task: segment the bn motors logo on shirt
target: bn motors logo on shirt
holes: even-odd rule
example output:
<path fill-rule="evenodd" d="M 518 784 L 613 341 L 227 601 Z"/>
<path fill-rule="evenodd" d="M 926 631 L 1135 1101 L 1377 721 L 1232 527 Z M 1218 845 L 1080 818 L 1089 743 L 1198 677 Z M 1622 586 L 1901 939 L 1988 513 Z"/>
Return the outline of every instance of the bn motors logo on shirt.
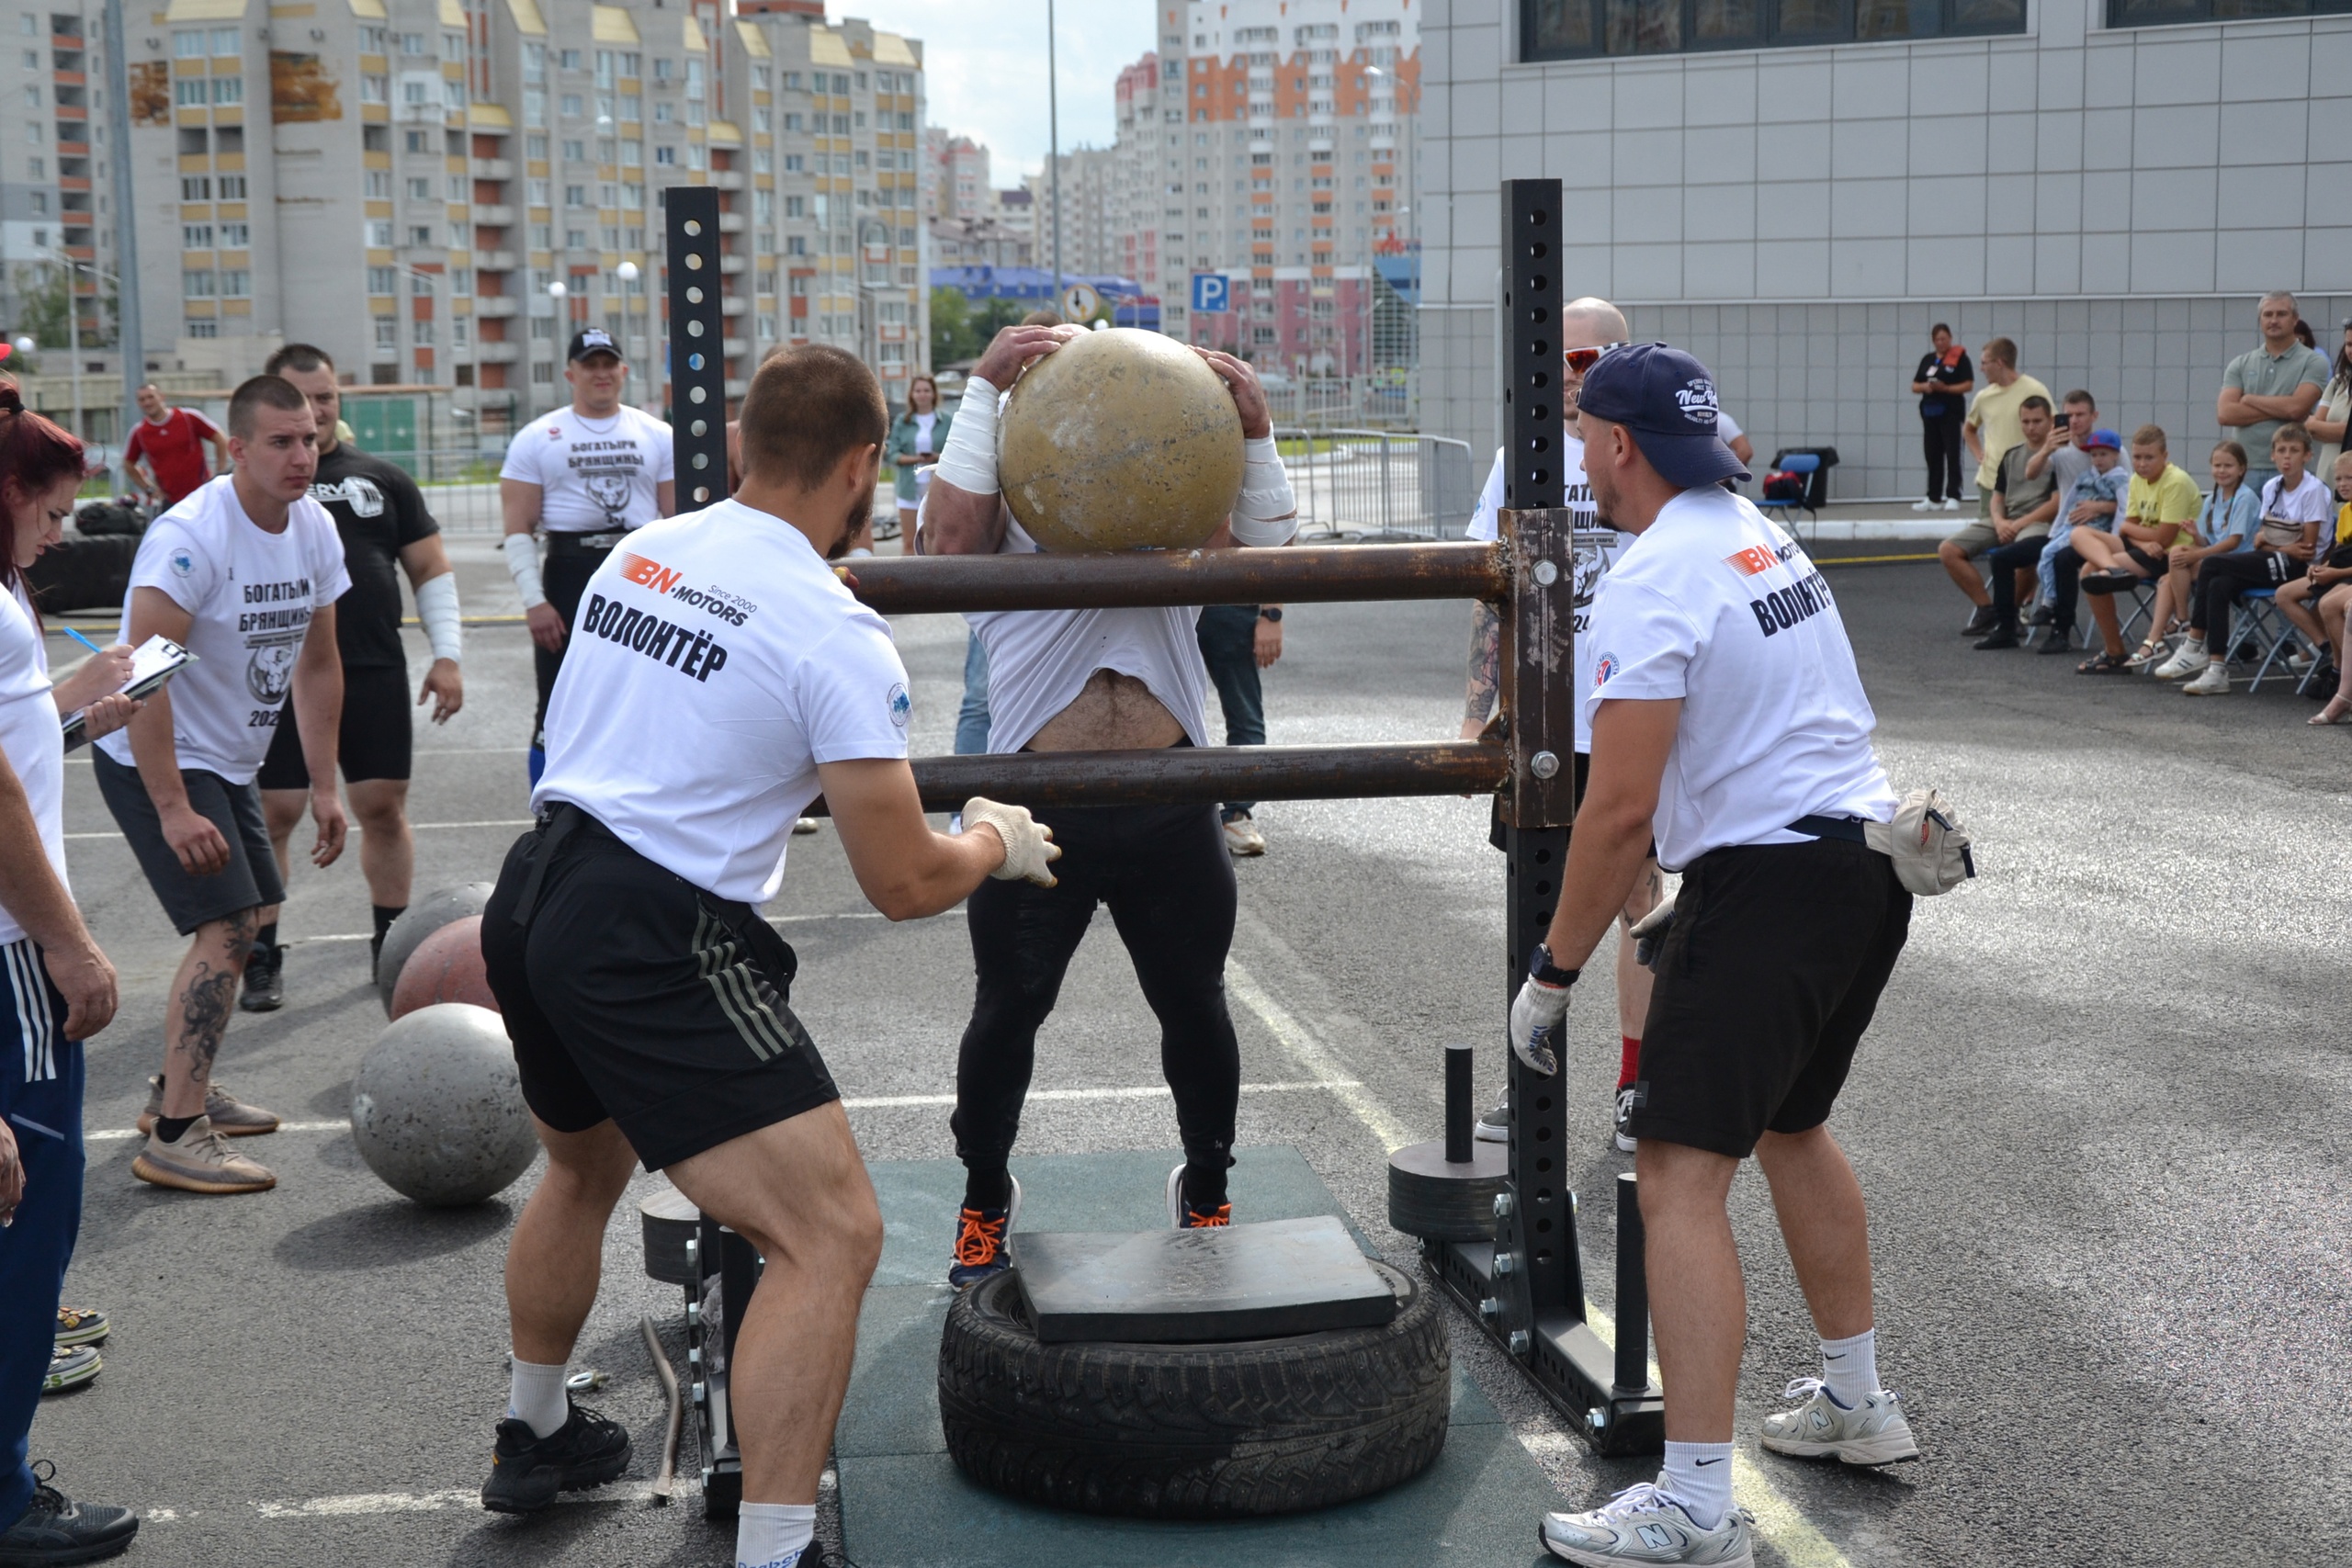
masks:
<path fill-rule="evenodd" d="M 706 589 L 680 588 L 683 572 L 664 567 L 648 558 L 626 552 L 621 557 L 620 571 L 624 580 L 740 627 L 758 607 L 754 604 L 714 586 Z"/>

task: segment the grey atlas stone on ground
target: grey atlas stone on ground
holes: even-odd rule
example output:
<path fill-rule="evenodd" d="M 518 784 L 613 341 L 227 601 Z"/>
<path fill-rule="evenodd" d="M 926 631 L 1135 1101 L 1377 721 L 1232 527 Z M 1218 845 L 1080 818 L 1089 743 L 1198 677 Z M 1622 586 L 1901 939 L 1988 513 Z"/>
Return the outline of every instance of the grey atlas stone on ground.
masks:
<path fill-rule="evenodd" d="M 1732 1219 L 1748 1261 L 1750 1342 L 1738 1391 L 1739 1486 L 1759 1518 L 1758 1562 L 1788 1568 L 2135 1563 L 2289 1562 L 2352 1529 L 2341 1459 L 2352 1447 L 2352 1296 L 2340 1255 L 2352 1213 L 2342 1108 L 2352 1097 L 2346 809 L 2352 733 L 2303 727 L 2312 708 L 2283 686 L 2198 700 L 2148 679 L 2077 677 L 2073 660 L 1973 652 L 1957 633 L 1967 608 L 1932 561 L 1827 570 L 1880 716 L 1879 746 L 1898 783 L 1944 788 L 1978 836 L 1980 881 L 1925 903 L 1834 1121 L 1871 1198 L 1883 1371 L 1909 1408 L 1927 1457 L 1883 1474 L 1775 1458 L 1753 1440 L 1789 1378 L 1816 1371 L 1812 1329 L 1752 1168 L 1733 1185 Z M 245 1145 L 282 1178 L 263 1196 L 200 1199 L 137 1183 L 130 1130 L 158 1064 L 165 987 L 181 951 L 77 761 L 66 805 L 73 886 L 122 975 L 123 1013 L 90 1047 L 88 1199 L 67 1297 L 113 1315 L 103 1376 L 41 1408 L 32 1444 L 74 1494 L 150 1511 L 132 1561 L 153 1564 L 718 1564 L 733 1540 L 693 1506 L 646 1504 L 663 1406 L 636 1325 L 646 1311 L 674 1325 L 682 1292 L 643 1276 L 638 1180 L 607 1232 L 603 1293 L 575 1358 L 610 1379 L 591 1399 L 631 1428 L 639 1453 L 629 1479 L 529 1521 L 490 1518 L 474 1504 L 506 1389 L 503 1246 L 535 1174 L 483 1205 L 429 1211 L 385 1189 L 348 1134 L 352 1074 L 384 1026 L 367 962 L 368 899 L 354 853 L 323 874 L 298 864 L 285 914 L 287 1007 L 231 1023 L 220 1076 L 289 1127 Z M 1265 805 L 1269 855 L 1245 863 L 1228 990 L 1242 1048 L 1241 1145 L 1294 1146 L 1386 1261 L 1411 1268 L 1412 1245 L 1385 1224 L 1387 1150 L 1441 1134 L 1442 1043 L 1476 1042 L 1482 1105 L 1501 1082 L 1502 871 L 1481 800 Z M 775 920 L 803 960 L 793 1000 L 842 1083 L 860 1144 L 874 1161 L 946 1162 L 956 1052 L 972 998 L 969 944 L 961 912 L 893 927 L 865 907 L 831 828 L 797 841 Z M 1266 689 L 1273 740 L 1329 741 L 1450 736 L 1459 725 L 1465 604 L 1297 606 Z M 1106 917 L 1080 950 L 1040 1044 L 1019 1157 L 1169 1149 L 1176 1141 L 1153 1022 Z M 530 650 L 519 624 L 469 628 L 466 711 L 445 729 L 423 726 L 413 785 L 421 891 L 491 877 L 525 819 Z M 1441 1466 L 1489 1440 L 1534 1456 L 1565 1507 L 1655 1473 L 1650 1463 L 1596 1461 L 1455 1313 L 1454 1374 L 1497 1417 L 1474 1430 L 1458 1408 Z M 1619 1050 L 1606 961 L 1577 987 L 1563 1070 L 1575 1120 L 1566 1168 L 1586 1201 L 1586 1272 L 1598 1311 L 1611 1307 L 1610 1099 Z M 955 616 L 900 619 L 917 753 L 950 750 L 967 632 Z M 889 1287 L 937 1289 L 949 1261 L 954 1191 L 897 1221 Z M 452 541 L 469 615 L 516 613 L 491 539 Z M 1331 1546 L 1284 1562 L 1351 1563 L 1381 1557 L 1336 1518 Z M 1209 1528 L 1168 1562 L 1238 1562 Z M 1532 1558 L 1533 1502 L 1497 1501 Z M 930 1364 L 938 1342 L 866 1345 Z M 932 1561 L 968 1561 L 945 1519 Z M 1166 1166 L 1128 1196 L 1148 1213 Z"/>

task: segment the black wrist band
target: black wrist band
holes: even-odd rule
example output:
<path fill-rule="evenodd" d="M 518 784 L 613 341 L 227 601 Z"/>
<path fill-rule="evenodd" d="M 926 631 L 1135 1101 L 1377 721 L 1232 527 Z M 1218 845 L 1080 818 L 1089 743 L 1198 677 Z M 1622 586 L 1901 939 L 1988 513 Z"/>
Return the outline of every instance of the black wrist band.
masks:
<path fill-rule="evenodd" d="M 1546 942 L 1539 942 L 1532 951 L 1529 966 L 1529 976 L 1541 984 L 1559 987 L 1571 987 L 1579 976 L 1579 969 L 1557 967 L 1554 963 Z"/>

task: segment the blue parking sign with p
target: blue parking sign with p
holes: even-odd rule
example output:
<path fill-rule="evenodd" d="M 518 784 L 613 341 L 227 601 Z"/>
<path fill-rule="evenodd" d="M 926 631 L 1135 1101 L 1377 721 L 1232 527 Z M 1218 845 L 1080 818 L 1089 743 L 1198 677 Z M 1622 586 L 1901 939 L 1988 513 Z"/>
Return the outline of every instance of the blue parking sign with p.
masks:
<path fill-rule="evenodd" d="M 1201 312 L 1224 312 L 1229 309 L 1229 281 L 1224 275 L 1217 273 L 1195 273 L 1192 277 L 1193 290 L 1192 310 Z"/>

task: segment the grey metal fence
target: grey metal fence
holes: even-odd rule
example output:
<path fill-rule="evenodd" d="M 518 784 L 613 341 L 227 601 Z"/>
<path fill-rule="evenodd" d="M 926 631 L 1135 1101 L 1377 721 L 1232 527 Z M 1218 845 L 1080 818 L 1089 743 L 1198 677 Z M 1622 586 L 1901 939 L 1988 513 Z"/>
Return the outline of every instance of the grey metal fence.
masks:
<path fill-rule="evenodd" d="M 1276 434 L 1298 499 L 1303 532 L 1324 537 L 1367 537 L 1384 539 L 1446 539 L 1462 537 L 1475 508 L 1479 480 L 1466 443 L 1448 438 L 1373 430 L 1277 429 Z"/>

